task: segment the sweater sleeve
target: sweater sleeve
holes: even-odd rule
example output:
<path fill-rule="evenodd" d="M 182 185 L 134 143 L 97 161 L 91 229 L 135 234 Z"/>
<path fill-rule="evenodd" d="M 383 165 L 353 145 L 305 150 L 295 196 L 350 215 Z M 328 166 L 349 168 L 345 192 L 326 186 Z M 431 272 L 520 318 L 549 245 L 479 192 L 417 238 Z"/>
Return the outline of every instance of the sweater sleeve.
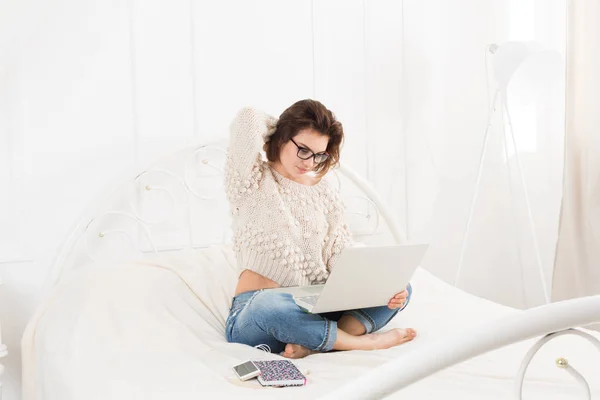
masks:
<path fill-rule="evenodd" d="M 273 131 L 277 123 L 276 119 L 258 110 L 246 106 L 239 111 L 230 126 L 230 134 L 225 167 L 225 178 L 228 198 L 233 204 L 237 204 L 244 199 L 245 194 L 257 189 L 262 173 L 260 168 L 261 162 L 261 151 L 265 140 Z"/>

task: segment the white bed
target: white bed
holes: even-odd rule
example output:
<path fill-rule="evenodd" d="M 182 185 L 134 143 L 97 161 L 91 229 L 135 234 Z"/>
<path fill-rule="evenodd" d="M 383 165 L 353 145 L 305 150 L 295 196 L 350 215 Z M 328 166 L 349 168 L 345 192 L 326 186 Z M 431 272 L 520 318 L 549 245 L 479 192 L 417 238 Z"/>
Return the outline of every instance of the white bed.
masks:
<path fill-rule="evenodd" d="M 263 359 L 280 357 L 247 346 L 225 342 L 224 327 L 237 276 L 233 255 L 228 245 L 226 206 L 218 190 L 222 143 L 211 146 L 191 147 L 165 158 L 108 192 L 92 206 L 75 229 L 57 259 L 48 284 L 48 293 L 29 324 L 23 338 L 23 400 L 124 399 L 276 398 L 283 396 L 291 398 L 380 398 L 389 393 L 391 398 L 436 399 L 506 399 L 515 397 L 515 378 L 526 354 L 539 336 L 571 327 L 600 321 L 600 295 L 525 311 L 514 310 L 462 292 L 419 268 L 413 280 L 414 294 L 410 306 L 393 320 L 390 326 L 413 327 L 419 332 L 415 341 L 388 350 L 336 352 L 313 355 L 295 362 L 308 377 L 308 384 L 302 388 L 264 389 L 255 381 L 240 383 L 230 366 L 248 359 Z M 591 336 L 564 335 L 543 345 L 528 367 L 523 390 L 523 399 L 569 399 L 586 397 L 584 386 L 573 377 L 573 366 L 587 379 L 592 395 L 600 396 L 600 342 L 585 339 L 600 337 L 596 332 L 583 331 Z M 402 237 L 374 192 L 347 169 L 337 175 L 355 236 L 366 242 L 400 241 Z M 554 365 L 559 356 L 569 359 L 569 367 L 561 370 Z M 159 195 L 152 199 L 143 197 L 153 191 Z M 157 218 L 156 210 L 171 210 Z M 131 248 L 121 245 L 131 239 Z"/>

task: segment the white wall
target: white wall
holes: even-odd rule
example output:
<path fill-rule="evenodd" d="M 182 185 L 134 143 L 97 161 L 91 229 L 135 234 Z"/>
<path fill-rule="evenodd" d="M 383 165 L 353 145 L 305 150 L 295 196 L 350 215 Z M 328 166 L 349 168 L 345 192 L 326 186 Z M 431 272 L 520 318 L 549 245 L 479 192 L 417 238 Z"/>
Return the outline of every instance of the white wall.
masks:
<path fill-rule="evenodd" d="M 52 258 L 87 203 L 122 172 L 184 144 L 223 134 L 238 107 L 251 104 L 276 114 L 298 99 L 312 97 L 323 101 L 344 123 L 347 139 L 342 159 L 371 181 L 390 205 L 411 239 L 434 243 L 427 267 L 449 281 L 457 268 L 456 248 L 460 246 L 487 116 L 484 46 L 511 39 L 510 21 L 526 12 L 506 1 L 382 0 L 256 1 L 92 1 L 56 0 L 50 4 L 35 0 L 13 0 L 0 4 L 0 238 L 0 274 L 6 283 L 0 289 L 0 311 L 4 341 L 10 349 L 4 381 L 6 399 L 17 398 L 20 362 L 19 339 L 34 308 Z M 484 242 L 470 245 L 469 250 L 494 249 L 494 262 L 486 266 L 493 251 L 474 251 L 480 258 L 465 265 L 465 289 L 509 305 L 526 306 L 513 242 L 498 248 L 491 239 L 504 231 L 508 237 L 515 227 L 494 221 L 494 232 L 475 235 Z M 552 45 L 561 40 L 560 27 L 544 13 L 528 22 L 540 28 L 543 20 Z M 493 205 L 478 215 L 477 230 L 486 228 L 486 215 L 504 218 Z M 550 242 L 543 243 L 545 253 L 554 249 Z M 502 264 L 513 266 L 507 275 Z"/>

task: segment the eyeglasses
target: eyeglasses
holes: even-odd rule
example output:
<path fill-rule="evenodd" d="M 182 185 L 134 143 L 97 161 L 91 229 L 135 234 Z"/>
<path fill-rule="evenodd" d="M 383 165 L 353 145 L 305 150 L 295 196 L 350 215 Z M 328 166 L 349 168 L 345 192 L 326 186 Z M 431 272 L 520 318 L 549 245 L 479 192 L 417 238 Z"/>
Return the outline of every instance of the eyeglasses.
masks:
<path fill-rule="evenodd" d="M 297 156 L 301 159 L 306 160 L 313 158 L 316 165 L 324 162 L 329 158 L 329 154 L 325 152 L 315 154 L 310 150 L 304 147 L 299 146 L 294 140 L 290 138 L 291 142 L 298 148 Z"/>

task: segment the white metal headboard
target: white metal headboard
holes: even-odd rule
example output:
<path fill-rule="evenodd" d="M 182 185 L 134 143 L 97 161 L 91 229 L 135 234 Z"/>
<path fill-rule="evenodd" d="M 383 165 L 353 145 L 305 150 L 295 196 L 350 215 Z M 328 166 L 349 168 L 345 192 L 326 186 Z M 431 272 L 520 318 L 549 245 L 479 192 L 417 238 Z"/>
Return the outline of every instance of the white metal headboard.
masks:
<path fill-rule="evenodd" d="M 63 245 L 51 268 L 47 284 L 50 288 L 60 281 L 69 271 L 91 265 L 99 265 L 109 262 L 113 263 L 154 253 L 190 248 L 199 248 L 228 243 L 231 239 L 229 209 L 225 195 L 223 171 L 225 156 L 226 140 L 221 140 L 202 145 L 186 147 L 169 156 L 160 159 L 141 171 L 137 171 L 98 198 L 76 225 Z M 355 238 L 368 243 L 376 240 L 380 243 L 403 243 L 405 237 L 394 220 L 391 213 L 371 186 L 345 165 L 330 172 L 346 206 L 346 218 Z"/>

